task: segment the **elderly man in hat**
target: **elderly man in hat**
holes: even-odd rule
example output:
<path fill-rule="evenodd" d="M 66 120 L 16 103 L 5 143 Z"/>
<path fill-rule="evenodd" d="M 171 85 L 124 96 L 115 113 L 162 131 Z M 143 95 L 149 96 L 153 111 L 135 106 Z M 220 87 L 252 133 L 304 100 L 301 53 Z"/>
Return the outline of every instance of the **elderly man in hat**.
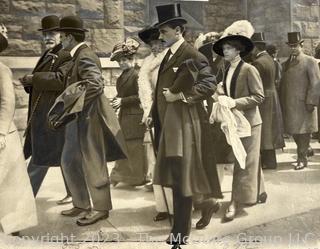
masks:
<path fill-rule="evenodd" d="M 203 153 L 203 148 L 209 145 L 204 144 L 208 136 L 203 128 L 208 122 L 208 118 L 202 104 L 202 100 L 212 95 L 216 89 L 214 76 L 210 72 L 210 68 L 205 57 L 185 41 L 182 35 L 185 28 L 186 21 L 181 15 L 180 4 L 171 4 L 156 7 L 159 21 L 156 25 L 160 32 L 160 39 L 164 40 L 168 48 L 167 52 L 161 63 L 155 90 L 152 114 L 155 130 L 155 141 L 158 152 L 155 170 L 154 183 L 172 187 L 173 197 L 174 221 L 167 243 L 177 246 L 186 243 L 190 233 L 191 223 L 192 200 L 200 195 L 209 201 L 201 200 L 202 208 L 202 219 L 200 223 L 210 221 L 212 214 L 219 209 L 219 204 L 206 197 L 221 197 L 220 185 L 217 175 L 216 169 Z"/>
<path fill-rule="evenodd" d="M 47 122 L 47 116 L 48 112 L 58 95 L 63 91 L 64 87 L 61 81 L 57 80 L 48 82 L 39 78 L 39 73 L 44 72 L 57 71 L 59 67 L 71 59 L 69 53 L 62 50 L 62 45 L 60 42 L 60 33 L 54 30 L 59 26 L 59 18 L 53 14 L 42 19 L 42 28 L 38 30 L 42 32 L 44 44 L 46 49 L 37 64 L 32 73 L 23 77 L 21 81 L 29 95 L 29 105 L 28 120 L 26 132 L 26 138 L 24 146 L 25 158 L 32 156 L 28 167 L 28 171 L 34 194 L 36 196 L 46 174 L 49 166 L 61 166 L 61 156 L 64 140 L 64 130 L 56 131 L 49 129 Z M 67 192 L 67 196 L 61 200 L 56 204 L 64 204 L 71 203 L 72 199 L 69 190 L 65 182 Z"/>
<path fill-rule="evenodd" d="M 259 73 L 263 83 L 265 98 L 263 102 L 259 107 L 262 120 L 261 141 L 261 156 L 262 168 L 269 169 L 274 169 L 277 167 L 277 163 L 275 150 L 285 147 L 283 136 L 282 114 L 280 106 L 279 99 L 275 84 L 276 70 L 275 64 L 271 56 L 266 52 L 266 43 L 264 33 L 260 32 L 261 33 L 254 33 L 251 39 L 255 46 L 252 55 L 253 60 L 252 65 L 255 66 Z"/>
<path fill-rule="evenodd" d="M 291 53 L 289 58 L 283 64 L 282 78 L 280 85 L 280 98 L 282 106 L 285 132 L 292 135 L 294 140 L 297 145 L 297 163 L 294 168 L 296 170 L 300 170 L 308 166 L 308 162 L 307 157 L 310 144 L 310 139 L 311 133 L 318 131 L 317 118 L 317 107 L 319 100 L 320 73 L 317 62 L 314 58 L 303 53 L 303 41 L 300 32 L 290 32 L 288 35 L 288 41 L 287 43 L 290 48 Z"/>
<path fill-rule="evenodd" d="M 71 103 L 83 103 L 71 109 L 62 110 L 65 112 L 62 116 L 68 116 L 69 113 L 77 109 L 77 115 L 69 115 L 73 118 L 68 119 L 65 130 L 65 143 L 63 149 L 61 162 L 64 173 L 73 198 L 73 208 L 61 212 L 62 215 L 72 217 L 78 216 L 76 223 L 80 226 L 84 226 L 96 223 L 98 221 L 109 217 L 109 212 L 112 208 L 108 170 L 106 165 L 108 161 L 112 161 L 126 157 L 127 153 L 123 136 L 116 116 L 107 98 L 103 93 L 104 89 L 104 81 L 100 61 L 96 54 L 85 44 L 85 32 L 88 31 L 83 26 L 83 22 L 78 16 L 66 16 L 60 20 L 58 31 L 61 33 L 61 41 L 64 49 L 70 52 L 72 59 L 65 66 L 55 73 L 42 74 L 41 77 L 48 80 L 53 79 L 60 79 L 67 88 L 59 98 L 62 102 L 62 106 L 66 107 L 70 104 L 70 99 L 74 98 Z M 77 101 L 77 96 L 76 94 L 79 89 L 85 91 L 82 101 Z M 52 109 L 57 105 L 58 110 L 61 102 L 56 102 Z"/>

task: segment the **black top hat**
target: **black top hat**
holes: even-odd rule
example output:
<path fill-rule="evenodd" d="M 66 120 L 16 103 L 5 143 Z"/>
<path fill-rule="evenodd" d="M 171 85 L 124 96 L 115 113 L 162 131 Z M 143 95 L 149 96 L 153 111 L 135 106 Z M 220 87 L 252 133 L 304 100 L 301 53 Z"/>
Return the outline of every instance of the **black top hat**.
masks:
<path fill-rule="evenodd" d="M 42 28 L 38 29 L 38 31 L 42 31 L 44 32 L 48 31 L 52 31 L 56 30 L 59 26 L 59 17 L 55 15 L 48 15 L 50 16 L 45 16 L 41 21 Z"/>
<path fill-rule="evenodd" d="M 67 16 L 65 17 L 64 17 L 60 20 L 59 27 L 55 30 L 59 31 L 63 31 L 80 32 L 87 32 L 88 30 L 83 27 L 83 21 L 77 16 Z"/>
<path fill-rule="evenodd" d="M 139 39 L 140 38 L 144 43 L 148 44 L 152 41 L 157 40 L 159 39 L 160 33 L 157 27 L 149 26 L 138 32 Z"/>
<path fill-rule="evenodd" d="M 254 33 L 251 38 L 252 42 L 257 43 L 266 43 L 265 36 L 264 32 L 256 32 L 258 33 Z"/>
<path fill-rule="evenodd" d="M 244 47 L 244 51 L 242 51 L 240 52 L 240 56 L 243 57 L 248 54 L 253 50 L 254 46 L 253 42 L 248 38 L 244 36 L 240 35 L 228 35 L 230 36 L 226 36 L 220 39 L 216 42 L 214 44 L 212 48 L 216 54 L 221 55 L 219 56 L 224 56 L 223 51 L 223 44 L 224 44 L 229 41 L 239 41 Z"/>
<path fill-rule="evenodd" d="M 301 36 L 300 32 L 289 32 L 288 35 L 288 40 L 287 44 L 289 45 L 293 45 L 298 44 L 304 42 L 304 41 Z"/>
<path fill-rule="evenodd" d="M 180 4 L 168 4 L 170 5 L 166 5 L 156 6 L 157 13 L 158 15 L 158 23 L 154 25 L 157 27 L 158 27 L 172 21 L 179 21 L 183 24 L 185 24 L 188 22 L 182 17 L 181 12 Z"/>

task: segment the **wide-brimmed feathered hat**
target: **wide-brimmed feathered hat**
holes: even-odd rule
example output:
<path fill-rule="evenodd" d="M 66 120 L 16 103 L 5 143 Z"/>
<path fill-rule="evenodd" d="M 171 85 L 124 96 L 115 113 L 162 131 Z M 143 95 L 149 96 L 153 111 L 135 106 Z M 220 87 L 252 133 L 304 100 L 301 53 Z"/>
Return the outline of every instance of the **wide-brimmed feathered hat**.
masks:
<path fill-rule="evenodd" d="M 137 39 L 137 38 L 132 37 L 128 37 L 125 41 L 126 42 L 119 43 L 114 46 L 110 59 L 112 61 L 117 61 L 122 57 L 124 57 L 132 55 L 136 53 L 141 44 L 140 43 Z"/>
<path fill-rule="evenodd" d="M 56 29 L 55 30 L 57 31 L 68 32 L 88 32 L 88 30 L 84 28 L 83 21 L 82 19 L 77 16 L 66 16 L 61 19 L 59 23 L 59 27 Z"/>
<path fill-rule="evenodd" d="M 185 24 L 187 23 L 186 19 L 183 18 L 181 14 L 181 7 L 179 3 L 174 3 L 176 4 L 172 4 L 166 5 L 156 6 L 156 9 L 158 17 L 158 23 L 155 24 L 155 27 L 159 27 L 163 25 L 173 21 L 178 21 L 182 23 L 180 24 Z"/>
<path fill-rule="evenodd" d="M 250 39 L 254 32 L 254 29 L 250 22 L 246 20 L 240 20 L 235 22 L 226 29 L 223 33 L 222 37 L 216 42 L 214 44 L 212 48 L 214 52 L 221 56 L 224 56 L 223 51 L 223 44 L 224 44 L 229 41 L 236 41 L 240 42 L 243 46 L 245 51 L 241 51 L 240 56 L 243 57 L 250 53 L 253 50 L 254 46 L 253 42 Z"/>
<path fill-rule="evenodd" d="M 222 34 L 217 32 L 211 32 L 204 34 L 200 34 L 198 38 L 196 39 L 194 43 L 194 47 L 208 58 L 209 57 L 207 56 L 212 57 L 212 49 L 213 43 L 215 43 L 220 38 Z"/>
<path fill-rule="evenodd" d="M 59 29 L 59 21 L 60 21 L 58 16 L 54 15 L 50 15 L 42 18 L 41 23 L 41 28 L 37 30 L 40 31 L 44 32 L 51 31 L 55 31 L 58 27 Z"/>

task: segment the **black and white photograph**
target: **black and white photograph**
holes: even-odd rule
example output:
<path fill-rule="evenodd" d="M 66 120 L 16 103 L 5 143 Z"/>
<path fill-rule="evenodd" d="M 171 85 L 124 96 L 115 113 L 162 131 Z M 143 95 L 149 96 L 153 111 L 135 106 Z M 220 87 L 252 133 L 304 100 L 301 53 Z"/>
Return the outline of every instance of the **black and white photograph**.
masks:
<path fill-rule="evenodd" d="M 320 0 L 0 0 L 0 249 L 114 249 L 138 248 L 177 249 L 186 248 L 249 249 L 320 249 Z"/>

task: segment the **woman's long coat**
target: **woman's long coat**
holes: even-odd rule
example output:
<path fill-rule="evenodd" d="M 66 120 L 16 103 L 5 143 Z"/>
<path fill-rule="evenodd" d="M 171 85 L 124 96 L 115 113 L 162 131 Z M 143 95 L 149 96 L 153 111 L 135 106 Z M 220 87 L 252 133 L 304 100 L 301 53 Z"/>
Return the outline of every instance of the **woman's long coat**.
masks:
<path fill-rule="evenodd" d="M 301 52 L 291 63 L 289 58 L 283 65 L 282 77 L 280 85 L 280 98 L 283 115 L 285 132 L 289 134 L 302 134 L 315 132 L 318 130 L 317 115 L 316 109 L 312 112 L 308 112 L 306 108 L 306 104 L 317 106 L 319 102 L 320 80 L 320 74 L 317 62 L 313 57 L 306 55 Z"/>
<path fill-rule="evenodd" d="M 0 201 L 1 205 L 0 212 L 0 232 L 2 226 L 2 229 L 5 234 L 9 234 L 15 232 L 37 225 L 37 218 L 35 202 L 29 178 L 27 171 L 25 159 L 23 153 L 19 135 L 13 122 L 15 106 L 15 98 L 12 80 L 12 75 L 10 69 L 4 65 L 0 63 L 0 134 L 5 135 L 6 145 L 4 149 L 0 151 Z"/>

